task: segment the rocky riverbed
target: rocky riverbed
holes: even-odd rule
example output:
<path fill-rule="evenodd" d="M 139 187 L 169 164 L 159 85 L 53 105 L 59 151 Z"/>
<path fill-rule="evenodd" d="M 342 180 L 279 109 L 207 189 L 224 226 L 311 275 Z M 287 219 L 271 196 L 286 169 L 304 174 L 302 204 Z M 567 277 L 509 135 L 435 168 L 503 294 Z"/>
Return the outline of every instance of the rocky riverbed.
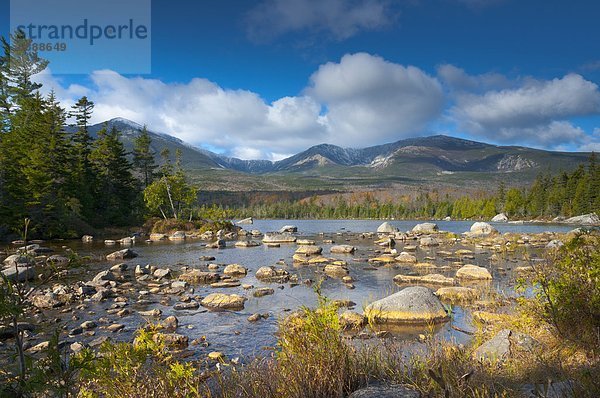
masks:
<path fill-rule="evenodd" d="M 181 232 L 166 236 L 119 238 L 105 242 L 87 238 L 80 242 L 37 242 L 27 248 L 31 256 L 15 256 L 2 259 L 7 270 L 20 268 L 19 278 L 35 277 L 47 264 L 63 264 L 73 252 L 92 259 L 81 267 L 67 270 L 60 279 L 44 286 L 30 298 L 31 309 L 25 323 L 26 347 L 31 354 L 44 348 L 53 332 L 58 329 L 61 342 L 74 352 L 85 346 L 96 347 L 106 340 L 132 341 L 135 330 L 150 323 L 161 325 L 171 347 L 194 359 L 251 357 L 268 353 L 277 339 L 274 335 L 279 321 L 303 305 L 313 306 L 317 300 L 313 288 L 318 282 L 324 295 L 338 302 L 343 323 L 347 326 L 349 338 L 373 338 L 384 336 L 418 344 L 419 338 L 434 322 L 438 336 L 460 342 L 468 341 L 472 318 L 509 311 L 514 303 L 516 279 L 528 275 L 536 261 L 541 261 L 545 252 L 559 245 L 568 229 L 564 226 L 546 226 L 547 233 L 537 225 L 500 226 L 487 224 L 394 222 L 384 223 L 347 221 L 333 222 L 316 221 L 282 225 L 282 221 L 264 221 L 246 226 L 237 234 L 191 235 Z M 0 330 L 0 361 L 9 361 L 12 354 L 11 329 L 3 326 Z M 377 326 L 376 331 L 365 327 L 365 313 Z M 14 252 L 18 245 L 11 245 L 7 251 Z"/>

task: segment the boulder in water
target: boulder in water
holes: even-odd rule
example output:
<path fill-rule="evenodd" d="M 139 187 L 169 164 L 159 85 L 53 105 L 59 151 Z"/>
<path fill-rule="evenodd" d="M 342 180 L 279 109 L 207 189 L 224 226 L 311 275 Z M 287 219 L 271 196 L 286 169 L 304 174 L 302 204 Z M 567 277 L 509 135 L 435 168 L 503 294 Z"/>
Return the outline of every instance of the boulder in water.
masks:
<path fill-rule="evenodd" d="M 399 292 L 374 302 L 368 306 L 365 311 L 365 315 L 377 323 L 421 324 L 427 324 L 433 322 L 443 322 L 448 320 L 448 315 L 443 305 L 430 289 L 420 286 L 414 286 L 405 288 Z"/>

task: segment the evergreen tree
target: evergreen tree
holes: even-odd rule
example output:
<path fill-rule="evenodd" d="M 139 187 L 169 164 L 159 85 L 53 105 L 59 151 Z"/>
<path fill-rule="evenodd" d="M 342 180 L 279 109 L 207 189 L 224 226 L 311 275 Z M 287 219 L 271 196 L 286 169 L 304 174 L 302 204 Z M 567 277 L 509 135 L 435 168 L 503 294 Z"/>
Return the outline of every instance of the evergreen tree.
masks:
<path fill-rule="evenodd" d="M 90 155 L 92 148 L 92 138 L 89 133 L 89 122 L 93 114 L 94 103 L 84 96 L 77 101 L 73 106 L 69 116 L 75 119 L 75 126 L 77 129 L 72 137 L 73 144 L 72 153 L 74 164 L 72 187 L 73 187 L 73 195 L 78 198 L 80 208 L 84 218 L 89 219 L 94 216 L 95 200 L 98 199 L 94 196 L 92 187 L 95 185 L 94 175 L 90 161 Z"/>
<path fill-rule="evenodd" d="M 140 175 L 143 183 L 144 188 L 151 184 L 155 176 L 155 171 L 158 167 L 155 162 L 155 154 L 151 147 L 152 141 L 148 133 L 146 126 L 144 126 L 139 135 L 134 139 L 133 156 L 133 165 Z"/>
<path fill-rule="evenodd" d="M 95 225 L 127 225 L 134 221 L 137 205 L 138 193 L 134 179 L 131 173 L 131 165 L 127 158 L 127 154 L 122 143 L 119 138 L 120 134 L 114 126 L 109 131 L 106 126 L 98 132 L 98 137 L 94 143 L 89 158 L 97 181 L 93 192 L 96 199 L 95 214 L 96 214 Z"/>

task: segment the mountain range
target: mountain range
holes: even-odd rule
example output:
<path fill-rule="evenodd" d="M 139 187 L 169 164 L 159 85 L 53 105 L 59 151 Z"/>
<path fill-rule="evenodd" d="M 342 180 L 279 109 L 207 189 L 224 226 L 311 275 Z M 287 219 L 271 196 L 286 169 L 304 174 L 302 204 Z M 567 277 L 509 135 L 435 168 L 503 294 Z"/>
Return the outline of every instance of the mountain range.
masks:
<path fill-rule="evenodd" d="M 152 148 L 158 154 L 164 148 L 168 148 L 173 156 L 178 148 L 182 154 L 182 165 L 192 177 L 216 190 L 269 190 L 326 189 L 350 190 L 358 188 L 387 188 L 393 185 L 407 185 L 412 186 L 430 183 L 437 186 L 474 187 L 483 188 L 502 179 L 508 184 L 528 184 L 541 172 L 557 172 L 561 170 L 570 170 L 587 161 L 590 153 L 566 152 L 555 152 L 516 146 L 499 146 L 441 135 L 404 139 L 392 143 L 356 149 L 327 144 L 317 145 L 295 155 L 279 161 L 259 160 L 244 160 L 225 156 L 192 146 L 171 135 L 149 131 L 152 141 Z M 126 149 L 132 150 L 133 140 L 142 128 L 141 124 L 122 118 L 116 118 L 90 127 L 91 134 L 95 135 L 105 124 L 120 130 Z"/>

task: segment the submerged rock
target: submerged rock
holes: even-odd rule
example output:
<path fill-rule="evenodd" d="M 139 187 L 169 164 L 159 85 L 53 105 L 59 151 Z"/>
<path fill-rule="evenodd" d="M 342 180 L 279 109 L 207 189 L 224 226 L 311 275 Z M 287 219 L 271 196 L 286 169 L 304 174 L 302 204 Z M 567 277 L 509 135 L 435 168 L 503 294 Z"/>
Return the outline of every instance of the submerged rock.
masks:
<path fill-rule="evenodd" d="M 258 247 L 259 245 L 259 243 L 254 241 L 247 241 L 243 240 L 245 241 L 237 241 L 234 246 L 240 248 L 245 248 Z"/>
<path fill-rule="evenodd" d="M 448 316 L 443 305 L 430 289 L 420 286 L 408 287 L 399 292 L 374 302 L 368 306 L 365 311 L 365 315 L 377 323 L 421 324 L 426 324 L 432 322 L 443 322 L 448 320 Z"/>
<path fill-rule="evenodd" d="M 318 246 L 308 245 L 302 245 L 296 250 L 295 254 L 301 255 L 308 256 L 318 255 L 322 253 L 322 248 Z"/>
<path fill-rule="evenodd" d="M 324 272 L 329 276 L 335 278 L 340 278 L 346 276 L 349 272 L 346 266 L 335 264 L 327 264 L 324 268 Z"/>
<path fill-rule="evenodd" d="M 473 301 L 477 299 L 479 295 L 476 289 L 465 287 L 460 287 L 457 286 L 453 287 L 443 287 L 439 289 L 434 294 L 439 297 L 442 301 L 453 303 L 464 303 Z"/>

